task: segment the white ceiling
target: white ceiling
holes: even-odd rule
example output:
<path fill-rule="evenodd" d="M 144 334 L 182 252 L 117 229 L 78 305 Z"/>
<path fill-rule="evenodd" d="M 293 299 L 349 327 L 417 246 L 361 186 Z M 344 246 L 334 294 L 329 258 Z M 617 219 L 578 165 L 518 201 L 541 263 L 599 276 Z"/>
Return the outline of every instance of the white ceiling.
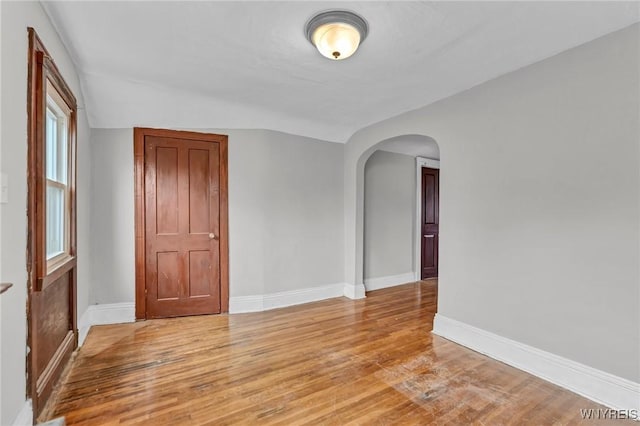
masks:
<path fill-rule="evenodd" d="M 639 3 L 585 2 L 314 2 L 303 1 L 283 2 L 130 2 L 44 2 L 46 10 L 60 34 L 80 72 L 87 111 L 91 127 L 164 126 L 182 128 L 266 128 L 344 143 L 354 132 L 367 125 L 428 104 L 626 26 L 640 20 Z M 335 62 L 323 58 L 304 37 L 303 25 L 316 12 L 334 7 L 350 9 L 362 15 L 369 22 L 370 33 L 358 52 L 347 60 Z"/>

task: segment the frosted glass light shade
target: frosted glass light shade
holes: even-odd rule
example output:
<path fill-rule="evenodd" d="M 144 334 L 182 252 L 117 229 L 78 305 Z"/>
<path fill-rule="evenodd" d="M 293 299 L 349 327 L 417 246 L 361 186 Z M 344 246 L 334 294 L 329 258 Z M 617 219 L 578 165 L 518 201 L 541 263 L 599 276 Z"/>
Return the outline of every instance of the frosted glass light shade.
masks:
<path fill-rule="evenodd" d="M 322 25 L 315 30 L 312 37 L 313 43 L 322 55 L 330 59 L 337 60 L 345 59 L 354 54 L 360 43 L 360 34 L 356 28 L 348 24 L 342 23 L 331 23 Z"/>
<path fill-rule="evenodd" d="M 366 37 L 368 32 L 368 26 L 365 20 L 352 12 L 341 10 L 333 10 L 320 13 L 316 15 L 307 22 L 305 29 L 307 38 L 318 50 L 324 57 L 334 60 L 341 60 L 352 56 Z"/>

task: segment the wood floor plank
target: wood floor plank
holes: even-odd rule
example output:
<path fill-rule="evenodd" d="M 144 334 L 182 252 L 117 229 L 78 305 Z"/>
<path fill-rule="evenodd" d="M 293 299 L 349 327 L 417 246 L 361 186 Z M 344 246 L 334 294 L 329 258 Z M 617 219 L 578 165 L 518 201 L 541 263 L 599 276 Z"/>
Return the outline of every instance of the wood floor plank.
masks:
<path fill-rule="evenodd" d="M 575 394 L 430 333 L 437 306 L 437 280 L 429 280 L 368 293 L 367 299 L 356 301 L 339 298 L 260 313 L 176 318 L 117 325 L 93 327 L 47 412 L 47 418 L 65 416 L 68 425 L 204 425 L 249 424 L 287 425 L 489 424 L 494 425 L 523 424 L 581 424 L 580 408 L 604 408 Z"/>

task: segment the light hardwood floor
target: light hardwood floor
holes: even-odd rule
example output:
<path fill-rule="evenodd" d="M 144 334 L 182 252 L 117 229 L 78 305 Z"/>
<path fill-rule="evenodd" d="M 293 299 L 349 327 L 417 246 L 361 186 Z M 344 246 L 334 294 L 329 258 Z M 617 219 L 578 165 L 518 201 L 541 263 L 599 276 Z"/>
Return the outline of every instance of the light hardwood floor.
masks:
<path fill-rule="evenodd" d="M 134 424 L 169 425 L 279 424 L 283 425 L 398 424 L 526 424 L 537 425 L 580 424 L 580 408 L 605 408 L 577 395 L 430 333 L 437 302 L 437 280 L 430 280 L 369 293 L 366 299 L 358 301 L 340 298 L 259 313 L 192 317 L 147 321 L 130 324 L 93 327 L 45 416 L 49 418 L 65 416 L 68 425 Z"/>

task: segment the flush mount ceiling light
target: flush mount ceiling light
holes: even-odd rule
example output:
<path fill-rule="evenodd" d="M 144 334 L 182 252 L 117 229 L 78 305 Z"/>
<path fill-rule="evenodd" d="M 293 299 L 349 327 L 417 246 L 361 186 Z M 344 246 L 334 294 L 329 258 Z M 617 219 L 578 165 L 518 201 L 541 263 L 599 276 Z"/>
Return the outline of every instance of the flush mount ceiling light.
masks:
<path fill-rule="evenodd" d="M 324 56 L 333 60 L 340 60 L 345 59 L 354 54 L 358 47 L 366 38 L 368 31 L 368 25 L 364 19 L 352 12 L 341 10 L 332 10 L 317 14 L 308 21 L 305 28 L 306 37 L 318 50 Z"/>

